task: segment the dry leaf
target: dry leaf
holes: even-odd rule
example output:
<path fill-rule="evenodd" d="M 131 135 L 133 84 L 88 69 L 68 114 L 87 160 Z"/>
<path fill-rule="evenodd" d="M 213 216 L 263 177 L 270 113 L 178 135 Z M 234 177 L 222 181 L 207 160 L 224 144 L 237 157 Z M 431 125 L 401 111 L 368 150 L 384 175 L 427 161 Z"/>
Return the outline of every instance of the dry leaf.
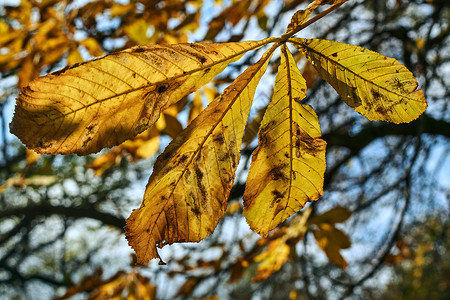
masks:
<path fill-rule="evenodd" d="M 321 133 L 317 117 L 314 111 L 310 106 L 298 103 L 305 97 L 306 83 L 286 46 L 282 46 L 281 61 L 275 83 L 275 91 L 271 101 L 264 115 L 259 134 L 259 147 L 254 151 L 244 194 L 244 215 L 251 229 L 264 236 L 279 224 L 304 207 L 306 202 L 319 199 L 323 193 L 323 184 L 325 168 L 325 152 L 326 142 L 320 139 Z"/>
<path fill-rule="evenodd" d="M 273 39 L 257 42 L 227 43 L 218 44 L 206 43 L 167 45 L 153 45 L 136 47 L 87 62 L 67 67 L 59 71 L 37 79 L 24 88 L 17 101 L 15 113 L 11 126 L 11 132 L 18 136 L 27 146 L 42 154 L 73 153 L 84 155 L 97 152 L 103 148 L 117 145 L 150 127 L 159 117 L 161 111 L 208 82 L 230 63 L 237 60 L 246 52 L 261 47 Z"/>
<path fill-rule="evenodd" d="M 270 48 L 259 62 L 248 68 L 217 98 L 176 138 L 172 141 L 155 163 L 153 173 L 149 180 L 141 207 L 133 212 L 127 220 L 126 235 L 130 245 L 136 250 L 138 263 L 142 264 L 159 257 L 156 248 L 176 242 L 197 242 L 211 234 L 226 210 L 228 196 L 232 187 L 239 158 L 243 133 L 256 87 L 266 68 L 274 49 Z"/>
<path fill-rule="evenodd" d="M 318 39 L 294 39 L 290 39 L 298 49 L 304 50 L 308 58 L 316 69 L 321 77 L 333 86 L 344 101 L 356 111 L 373 121 L 382 120 L 397 123 L 411 122 L 423 113 L 427 106 L 422 90 L 417 90 L 418 84 L 412 73 L 395 59 L 387 57 L 375 52 L 356 46 L 333 41 Z"/>

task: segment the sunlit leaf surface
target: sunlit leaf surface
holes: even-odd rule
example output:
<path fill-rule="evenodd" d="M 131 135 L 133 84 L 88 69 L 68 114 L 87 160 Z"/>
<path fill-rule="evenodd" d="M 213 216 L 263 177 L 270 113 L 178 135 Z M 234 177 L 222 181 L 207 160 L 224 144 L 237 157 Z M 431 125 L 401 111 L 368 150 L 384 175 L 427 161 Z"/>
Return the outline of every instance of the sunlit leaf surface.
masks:
<path fill-rule="evenodd" d="M 321 133 L 317 117 L 314 111 L 310 106 L 299 103 L 305 97 L 306 85 L 305 79 L 301 75 L 290 52 L 285 45 L 282 49 L 281 62 L 276 79 L 274 95 L 264 115 L 259 134 L 259 144 L 253 155 L 244 195 L 244 214 L 251 229 L 264 236 L 272 229 L 302 208 L 306 202 L 319 199 L 323 193 L 323 177 L 325 169 L 325 153 L 326 143 L 320 139 Z"/>
<path fill-rule="evenodd" d="M 24 144 L 42 154 L 62 154 L 75 153 L 83 155 L 96 152 L 105 147 L 112 147 L 140 133 L 153 124 L 159 117 L 161 111 L 208 82 L 225 68 L 228 64 L 237 60 L 246 52 L 268 43 L 271 39 L 257 42 L 225 43 L 205 43 L 166 45 L 152 45 L 135 47 L 84 63 L 73 65 L 51 74 L 38 78 L 23 89 L 17 101 L 14 118 L 11 124 L 11 132 L 18 136 Z"/>
<path fill-rule="evenodd" d="M 397 123 L 411 122 L 423 113 L 427 106 L 422 90 L 417 90 L 418 84 L 410 71 L 396 60 L 358 46 L 350 45 L 334 41 L 318 39 L 294 39 L 290 39 L 298 49 L 304 50 L 308 58 L 317 70 L 320 76 L 334 87 L 342 99 L 356 111 L 365 116 L 370 120 L 382 120 Z"/>
<path fill-rule="evenodd" d="M 141 207 L 133 212 L 127 220 L 126 235 L 130 245 L 135 249 L 139 263 L 147 263 L 150 259 L 159 257 L 156 248 L 176 242 L 197 242 L 210 235 L 227 209 L 227 201 L 234 179 L 234 174 L 239 161 L 242 138 L 256 87 L 266 68 L 273 49 L 269 49 L 259 62 L 248 68 L 186 128 L 178 137 L 174 139 L 156 161 L 153 173 L 149 180 Z"/>

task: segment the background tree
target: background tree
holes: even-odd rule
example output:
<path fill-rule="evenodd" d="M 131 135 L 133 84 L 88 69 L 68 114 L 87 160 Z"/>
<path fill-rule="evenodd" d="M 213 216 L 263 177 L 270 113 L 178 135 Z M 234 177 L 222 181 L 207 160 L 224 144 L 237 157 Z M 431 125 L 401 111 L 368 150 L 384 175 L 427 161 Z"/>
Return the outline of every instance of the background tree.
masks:
<path fill-rule="evenodd" d="M 203 40 L 226 41 L 254 40 L 282 34 L 294 11 L 307 5 L 307 1 L 290 1 L 278 2 L 249 0 L 232 2 L 211 1 L 133 1 L 117 3 L 110 1 L 75 2 L 69 1 L 24 1 L 1 7 L 0 68 L 2 72 L 2 139 L 0 235 L 0 290 L 11 297 L 24 296 L 47 298 L 85 292 L 96 298 L 109 293 L 155 293 L 160 297 L 170 299 L 175 295 L 200 298 L 218 296 L 228 298 L 314 299 L 362 297 L 379 292 L 380 286 L 400 288 L 390 270 L 395 257 L 403 256 L 402 235 L 428 226 L 430 214 L 441 225 L 444 238 L 448 222 L 448 210 L 449 64 L 449 8 L 444 1 L 351 1 L 301 35 L 327 38 L 360 45 L 398 59 L 412 70 L 423 86 L 429 106 L 424 116 L 409 124 L 401 125 L 369 122 L 344 105 L 333 90 L 319 79 L 309 64 L 297 57 L 308 83 L 308 102 L 316 109 L 328 148 L 324 197 L 290 219 L 264 239 L 251 233 L 239 212 L 250 156 L 256 146 L 255 139 L 263 108 L 271 98 L 271 89 L 259 89 L 246 131 L 242 160 L 229 202 L 228 213 L 210 237 L 199 244 L 172 247 L 161 253 L 169 266 L 135 267 L 122 233 L 125 218 L 140 202 L 140 196 L 153 162 L 153 156 L 173 137 L 240 71 L 255 61 L 259 55 L 249 55 L 229 68 L 229 72 L 176 106 L 165 111 L 155 125 L 134 139 L 93 157 L 61 156 L 35 156 L 6 132 L 17 90 L 37 76 L 86 59 L 139 44 L 154 43 L 174 43 Z M 417 258 L 422 254 L 416 248 L 410 255 Z M 419 277 L 418 286 L 427 286 Z"/>

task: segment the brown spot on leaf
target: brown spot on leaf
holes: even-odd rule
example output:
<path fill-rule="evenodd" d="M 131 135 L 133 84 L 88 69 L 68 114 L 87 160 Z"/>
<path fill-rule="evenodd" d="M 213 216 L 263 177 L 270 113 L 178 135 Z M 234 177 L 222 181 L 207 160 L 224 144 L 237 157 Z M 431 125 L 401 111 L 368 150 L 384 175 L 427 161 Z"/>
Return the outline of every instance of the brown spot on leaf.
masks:
<path fill-rule="evenodd" d="M 213 137 L 213 141 L 216 142 L 221 145 L 224 143 L 224 137 L 222 133 L 221 132 L 219 133 L 215 136 Z"/>
<path fill-rule="evenodd" d="M 379 92 L 374 89 L 371 90 L 372 96 L 373 96 L 375 100 L 382 100 L 383 98 L 382 94 L 379 93 Z"/>
<path fill-rule="evenodd" d="M 269 174 L 273 180 L 284 180 L 282 181 L 288 180 L 288 177 L 281 171 L 288 165 L 286 164 L 283 164 L 276 166 L 269 171 Z"/>
<path fill-rule="evenodd" d="M 201 170 L 199 169 L 197 165 L 195 167 L 195 173 L 198 181 L 202 181 L 203 176 L 204 176 Z"/>
<path fill-rule="evenodd" d="M 376 111 L 380 114 L 384 115 L 387 114 L 387 110 L 383 107 L 380 106 L 376 108 Z"/>
<path fill-rule="evenodd" d="M 176 165 L 183 163 L 187 160 L 188 156 L 187 154 L 183 154 L 180 158 L 176 163 Z"/>
<path fill-rule="evenodd" d="M 219 161 L 223 162 L 224 161 L 228 160 L 230 157 L 230 155 L 227 151 L 225 154 L 219 157 Z"/>
<path fill-rule="evenodd" d="M 280 202 L 284 196 L 285 195 L 277 190 L 274 190 L 270 193 L 275 196 L 274 197 L 273 202 L 276 203 Z"/>
<path fill-rule="evenodd" d="M 197 179 L 196 183 L 198 188 L 199 189 L 202 196 L 201 200 L 206 202 L 207 192 L 205 188 L 202 183 L 202 182 L 204 175 L 202 171 L 200 169 L 196 163 L 195 168 L 195 174 Z M 202 202 L 202 206 L 206 205 L 207 204 Z"/>
<path fill-rule="evenodd" d="M 386 83 L 395 91 L 397 91 L 405 94 L 409 93 L 405 90 L 405 87 L 403 83 L 402 83 L 398 77 L 393 77 L 392 79 L 387 81 Z"/>
<path fill-rule="evenodd" d="M 236 159 L 236 155 L 232 152 L 230 154 L 232 161 L 232 167 L 235 169 L 237 165 Z"/>
<path fill-rule="evenodd" d="M 86 129 L 90 132 L 88 133 L 92 133 L 93 130 L 96 126 L 96 124 L 90 124 Z"/>
<path fill-rule="evenodd" d="M 135 47 L 137 48 L 133 49 L 133 52 L 137 53 L 141 53 L 145 51 L 145 48 L 141 47 Z"/>
<path fill-rule="evenodd" d="M 158 93 L 162 93 L 166 91 L 168 89 L 168 85 L 167 84 L 164 84 L 160 85 L 157 89 Z"/>
<path fill-rule="evenodd" d="M 331 56 L 336 57 L 337 57 L 337 52 L 336 52 L 332 54 L 331 55 Z"/>

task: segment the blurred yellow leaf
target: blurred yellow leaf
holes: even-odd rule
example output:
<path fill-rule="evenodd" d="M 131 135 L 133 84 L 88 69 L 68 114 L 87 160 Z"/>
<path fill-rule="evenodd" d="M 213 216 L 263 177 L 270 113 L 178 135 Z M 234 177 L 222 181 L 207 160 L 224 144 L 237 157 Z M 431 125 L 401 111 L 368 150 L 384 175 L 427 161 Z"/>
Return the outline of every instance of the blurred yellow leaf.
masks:
<path fill-rule="evenodd" d="M 118 165 L 123 157 L 120 154 L 120 148 L 118 148 L 110 151 L 105 154 L 101 155 L 94 159 L 94 161 L 86 166 L 90 169 L 94 170 L 94 172 L 96 176 L 100 176 L 107 170 Z"/>
<path fill-rule="evenodd" d="M 26 149 L 26 161 L 28 165 L 31 165 L 35 163 L 40 159 L 41 155 L 32 150 Z"/>
<path fill-rule="evenodd" d="M 20 88 L 22 88 L 28 85 L 30 81 L 39 76 L 39 67 L 35 66 L 35 64 L 33 60 L 34 56 L 34 55 L 30 54 L 23 60 L 19 71 L 18 72 L 18 84 Z"/>
<path fill-rule="evenodd" d="M 305 10 L 300 10 L 296 11 L 292 17 L 290 22 L 287 28 L 286 32 L 297 29 L 300 26 L 309 18 L 312 12 L 312 10 L 311 9 L 307 9 Z"/>
<path fill-rule="evenodd" d="M 288 258 L 290 251 L 289 246 L 280 239 L 277 239 L 270 242 L 268 246 L 268 249 L 257 256 L 254 261 L 257 262 L 261 262 L 258 266 L 255 274 L 252 279 L 257 282 L 265 280 L 272 274 L 280 269 L 284 265 Z"/>
<path fill-rule="evenodd" d="M 88 296 L 83 298 L 90 300 L 103 300 L 107 299 L 128 300 L 156 300 L 156 286 L 151 283 L 148 279 L 138 273 L 137 271 L 133 270 L 132 272 L 126 273 L 122 271 L 117 272 L 114 276 L 106 280 L 101 280 L 101 274 L 97 274 L 84 278 L 79 285 L 69 287 L 63 296 L 54 298 L 56 300 L 68 299 L 76 295 L 81 296 L 86 292 L 90 292 Z"/>
<path fill-rule="evenodd" d="M 84 61 L 77 47 L 71 49 L 67 58 L 67 60 L 68 64 L 72 64 L 79 63 L 83 61 Z"/>
<path fill-rule="evenodd" d="M 79 42 L 80 45 L 86 48 L 86 49 L 92 57 L 93 56 L 98 56 L 103 55 L 104 52 L 103 51 L 101 48 L 100 44 L 94 38 L 90 37 L 87 38 Z"/>
<path fill-rule="evenodd" d="M 332 225 L 327 223 L 322 223 L 318 225 L 318 229 L 312 229 L 312 231 L 319 247 L 324 251 L 330 261 L 343 269 L 347 269 L 347 262 L 340 253 L 340 250 L 349 248 L 351 244 L 349 239 L 347 235 L 340 230 L 336 228 Z"/>
<path fill-rule="evenodd" d="M 194 94 L 193 98 L 192 103 L 191 101 L 188 117 L 188 123 L 190 123 L 199 115 L 202 110 L 203 112 L 203 102 L 201 93 L 198 91 Z"/>
<path fill-rule="evenodd" d="M 175 297 L 184 296 L 185 296 L 189 295 L 196 286 L 199 281 L 200 278 L 198 277 L 189 277 L 179 289 Z"/>
<path fill-rule="evenodd" d="M 34 175 L 29 177 L 25 177 L 24 178 L 22 174 L 18 174 L 14 176 L 9 178 L 8 178 L 4 184 L 0 185 L 0 193 L 4 192 L 5 189 L 12 186 L 20 188 L 24 188 L 26 186 L 48 186 L 56 182 L 58 178 L 56 176 L 50 175 Z"/>
<path fill-rule="evenodd" d="M 254 258 L 254 262 L 259 262 L 252 280 L 255 281 L 259 281 L 266 280 L 271 275 L 280 269 L 287 261 L 291 252 L 295 248 L 291 248 L 291 245 L 295 245 L 298 241 L 302 240 L 307 229 L 306 223 L 311 213 L 311 208 L 307 208 L 301 215 L 297 215 L 291 219 L 287 227 L 277 229 L 273 236 L 275 236 L 280 236 L 270 240 L 266 249 Z M 272 237 L 264 239 L 259 239 L 264 241 Z"/>
<path fill-rule="evenodd" d="M 124 30 L 128 35 L 131 40 L 135 42 L 139 45 L 143 45 L 149 43 L 149 40 L 148 31 L 151 25 L 151 24 L 147 23 L 144 19 L 139 19 L 132 23 L 133 24 L 127 25 L 124 29 Z"/>
<path fill-rule="evenodd" d="M 351 212 L 346 208 L 345 207 L 337 206 L 326 212 L 322 214 L 316 215 L 312 217 L 308 220 L 308 224 L 315 224 L 326 223 L 331 224 L 340 223 L 345 221 L 351 216 Z"/>
<path fill-rule="evenodd" d="M 114 3 L 111 7 L 110 9 L 110 13 L 111 17 L 118 17 L 130 12 L 134 10 L 135 6 L 131 3 L 125 4 Z"/>
<path fill-rule="evenodd" d="M 243 206 L 242 205 L 239 201 L 231 201 L 233 202 L 229 202 L 228 204 L 226 213 L 230 215 L 234 214 L 235 213 L 241 209 L 242 209 Z"/>

